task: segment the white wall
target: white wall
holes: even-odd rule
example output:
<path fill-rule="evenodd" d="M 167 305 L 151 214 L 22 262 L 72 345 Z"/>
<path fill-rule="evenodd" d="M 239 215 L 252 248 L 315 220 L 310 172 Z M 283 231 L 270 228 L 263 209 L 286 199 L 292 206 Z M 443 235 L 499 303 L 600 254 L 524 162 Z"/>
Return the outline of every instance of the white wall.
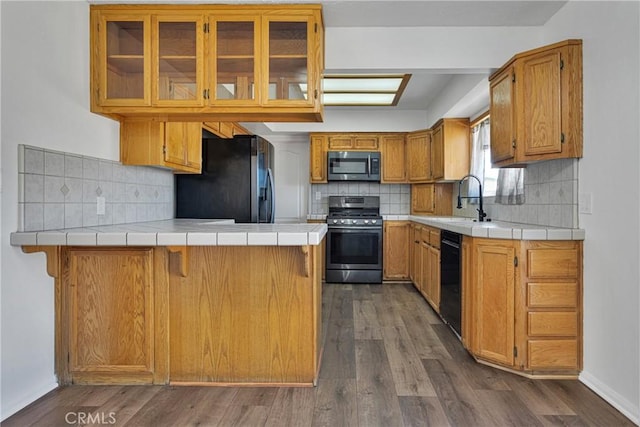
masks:
<path fill-rule="evenodd" d="M 579 192 L 592 194 L 593 214 L 579 216 L 579 225 L 587 231 L 584 246 L 584 369 L 580 379 L 638 423 L 640 419 L 640 355 L 639 351 L 640 331 L 639 289 L 640 275 L 638 268 L 640 237 L 640 176 L 638 167 L 640 138 L 639 122 L 640 76 L 640 4 L 636 2 L 569 2 L 543 28 L 545 44 L 569 38 L 583 38 L 584 108 L 584 158 L 579 161 Z"/>
<path fill-rule="evenodd" d="M 1 171 L 2 193 L 0 249 L 1 253 L 1 379 L 0 420 L 5 418 L 58 385 L 53 374 L 54 352 L 54 291 L 53 280 L 46 275 L 44 254 L 25 255 L 19 248 L 9 246 L 9 233 L 18 228 L 17 169 L 17 145 L 21 143 L 114 160 L 118 160 L 118 124 L 89 112 L 89 61 L 88 4 L 84 2 L 3 2 L 1 15 L 2 91 Z"/>
<path fill-rule="evenodd" d="M 275 154 L 274 175 L 276 195 L 275 221 L 282 223 L 295 223 L 306 222 L 308 210 L 309 170 L 309 139 L 303 135 L 299 135 L 297 139 L 285 139 L 275 136 L 267 138 L 274 146 Z"/>

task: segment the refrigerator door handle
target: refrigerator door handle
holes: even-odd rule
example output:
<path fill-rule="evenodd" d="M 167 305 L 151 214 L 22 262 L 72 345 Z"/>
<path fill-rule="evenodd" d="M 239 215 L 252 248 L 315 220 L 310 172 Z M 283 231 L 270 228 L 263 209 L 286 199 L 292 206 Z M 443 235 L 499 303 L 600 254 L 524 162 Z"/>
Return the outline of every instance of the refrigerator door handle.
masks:
<path fill-rule="evenodd" d="M 267 167 L 267 175 L 270 194 L 269 198 L 270 200 L 270 210 L 268 214 L 268 219 L 267 217 L 269 223 L 274 223 L 275 215 L 275 191 L 273 174 L 271 169 Z"/>

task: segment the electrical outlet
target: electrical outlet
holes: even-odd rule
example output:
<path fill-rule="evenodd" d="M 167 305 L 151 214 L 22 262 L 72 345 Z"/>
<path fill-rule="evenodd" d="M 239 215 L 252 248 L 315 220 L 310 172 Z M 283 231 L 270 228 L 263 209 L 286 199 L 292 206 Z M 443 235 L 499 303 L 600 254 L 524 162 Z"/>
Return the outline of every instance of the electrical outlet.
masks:
<path fill-rule="evenodd" d="M 106 210 L 105 201 L 105 197 L 97 197 L 97 215 L 105 215 L 105 208 Z"/>
<path fill-rule="evenodd" d="M 315 200 L 319 200 L 317 201 L 321 200 L 321 193 L 320 191 L 316 191 L 315 194 Z"/>

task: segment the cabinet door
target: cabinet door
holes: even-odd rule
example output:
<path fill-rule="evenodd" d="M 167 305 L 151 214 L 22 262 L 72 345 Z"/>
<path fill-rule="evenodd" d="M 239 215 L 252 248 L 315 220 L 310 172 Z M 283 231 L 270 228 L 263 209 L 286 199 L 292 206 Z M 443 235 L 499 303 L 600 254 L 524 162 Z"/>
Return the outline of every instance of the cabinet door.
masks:
<path fill-rule="evenodd" d="M 514 91 L 514 71 L 513 67 L 509 67 L 491 81 L 490 86 L 490 106 L 491 118 L 490 122 L 491 142 L 491 160 L 493 164 L 514 158 L 515 154 L 515 133 L 516 129 L 514 105 L 515 100 Z"/>
<path fill-rule="evenodd" d="M 405 166 L 406 156 L 406 147 L 404 135 L 385 135 L 381 137 L 381 141 L 382 183 L 391 183 L 406 182 L 406 170 Z"/>
<path fill-rule="evenodd" d="M 310 182 L 315 183 L 327 183 L 327 137 L 323 136 L 311 136 L 310 143 Z"/>
<path fill-rule="evenodd" d="M 165 143 L 164 154 L 166 163 L 198 169 L 198 171 L 201 167 L 201 150 L 202 138 L 201 123 L 197 122 L 167 122 L 165 125 Z"/>
<path fill-rule="evenodd" d="M 151 62 L 150 49 L 151 35 L 150 14 L 100 14 L 97 23 L 98 28 L 94 32 L 97 36 L 99 45 L 97 51 L 98 58 L 93 77 L 98 83 L 91 86 L 97 89 L 97 104 L 104 106 L 147 106 L 151 104 L 151 75 Z"/>
<path fill-rule="evenodd" d="M 515 250 L 510 243 L 502 244 L 477 244 L 474 248 L 475 286 L 473 286 L 474 294 L 474 312 L 477 352 L 480 357 L 489 361 L 513 367 L 514 361 L 514 305 L 515 277 L 514 266 Z"/>
<path fill-rule="evenodd" d="M 429 132 L 422 131 L 408 134 L 407 139 L 407 154 L 408 176 L 410 182 L 428 182 L 431 178 L 431 136 Z"/>
<path fill-rule="evenodd" d="M 444 128 L 444 123 L 432 131 L 431 158 L 431 175 L 434 180 L 443 179 L 445 174 L 444 143 L 444 137 L 445 133 Z"/>
<path fill-rule="evenodd" d="M 373 135 L 369 135 L 365 136 L 358 135 L 353 138 L 353 144 L 354 148 L 358 149 L 376 151 L 378 150 L 379 146 L 378 136 Z"/>
<path fill-rule="evenodd" d="M 383 271 L 385 279 L 405 279 L 408 277 L 409 257 L 409 227 L 408 223 L 401 221 L 397 222 L 393 221 L 385 221 L 384 226 L 384 230 L 383 243 L 384 247 L 383 262 Z"/>
<path fill-rule="evenodd" d="M 332 135 L 328 137 L 328 146 L 330 150 L 352 149 L 354 146 L 354 138 L 350 135 Z"/>
<path fill-rule="evenodd" d="M 533 156 L 543 154 L 562 153 L 561 120 L 561 103 L 560 64 L 561 58 L 558 50 L 537 55 L 522 61 L 522 82 L 516 84 L 521 85 L 522 95 L 522 135 L 519 144 L 523 144 L 523 156 Z"/>
<path fill-rule="evenodd" d="M 262 47 L 266 60 L 262 70 L 264 79 L 262 83 L 263 103 L 267 105 L 313 105 L 318 94 L 312 79 L 316 72 L 312 59 L 312 42 L 315 38 L 317 26 L 312 16 L 303 14 L 297 15 L 274 15 L 263 16 L 262 25 Z"/>
<path fill-rule="evenodd" d="M 429 268 L 428 291 L 428 299 L 435 310 L 439 313 L 440 295 L 441 291 L 440 280 L 440 250 L 432 246 L 429 246 L 428 258 L 429 260 Z"/>
<path fill-rule="evenodd" d="M 418 290 L 420 290 L 421 284 L 421 267 L 422 269 L 421 261 L 422 263 L 421 254 L 421 226 L 415 226 L 413 233 L 413 241 L 412 245 L 413 249 L 412 257 L 413 265 L 413 275 L 412 280 Z"/>
<path fill-rule="evenodd" d="M 156 15 L 153 20 L 153 67 L 154 73 L 153 84 L 154 104 L 162 106 L 201 106 L 203 102 L 204 53 L 203 46 L 203 16 L 172 16 Z"/>
<path fill-rule="evenodd" d="M 233 15 L 223 14 L 210 17 L 209 22 L 210 30 L 209 49 L 210 55 L 209 72 L 210 86 L 208 96 L 210 104 L 221 105 L 249 106 L 258 104 L 261 87 L 258 80 L 261 71 L 260 54 L 260 47 L 261 22 L 257 15 Z"/>
<path fill-rule="evenodd" d="M 93 382 L 152 382 L 154 353 L 153 320 L 153 254 L 150 248 L 134 249 L 71 249 L 66 252 L 64 264 L 64 278 L 69 296 L 69 370 L 74 383 Z"/>
<path fill-rule="evenodd" d="M 432 184 L 415 184 L 411 186 L 411 212 L 415 214 L 434 213 L 435 209 L 435 186 Z"/>
<path fill-rule="evenodd" d="M 431 266 L 429 258 L 429 248 L 428 243 L 421 239 L 420 248 L 420 277 L 419 288 L 422 295 L 429 301 L 428 294 L 429 288 L 430 274 L 430 270 Z"/>

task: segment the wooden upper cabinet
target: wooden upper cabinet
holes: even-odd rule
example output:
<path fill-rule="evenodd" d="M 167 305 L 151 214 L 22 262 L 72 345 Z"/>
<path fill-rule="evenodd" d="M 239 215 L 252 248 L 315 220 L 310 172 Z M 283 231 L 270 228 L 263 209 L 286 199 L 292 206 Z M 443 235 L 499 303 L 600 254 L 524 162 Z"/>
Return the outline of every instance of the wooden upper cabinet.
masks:
<path fill-rule="evenodd" d="M 432 129 L 431 158 L 431 169 L 432 179 L 436 181 L 457 181 L 469 173 L 470 157 L 470 127 L 468 118 L 451 118 L 449 119 L 442 119 L 436 123 Z"/>
<path fill-rule="evenodd" d="M 204 50 L 203 17 L 199 15 L 152 15 L 152 86 L 153 104 L 159 106 L 202 106 L 204 96 Z"/>
<path fill-rule="evenodd" d="M 318 135 L 311 135 L 310 140 L 310 183 L 327 183 L 327 157 L 328 145 L 326 136 Z"/>
<path fill-rule="evenodd" d="M 582 40 L 567 40 L 562 42 L 518 54 L 504 66 L 490 77 L 492 160 L 495 166 L 504 167 L 527 164 L 535 161 L 582 156 Z"/>
<path fill-rule="evenodd" d="M 411 186 L 411 214 L 431 214 L 435 213 L 436 205 L 435 184 L 417 184 Z"/>
<path fill-rule="evenodd" d="M 431 132 L 426 129 L 421 131 L 411 132 L 407 134 L 407 166 L 408 180 L 413 183 L 428 182 L 432 181 L 431 162 Z"/>
<path fill-rule="evenodd" d="M 202 160 L 202 124 L 198 122 L 161 122 L 145 120 L 124 120 L 120 126 L 120 156 L 123 164 L 132 165 L 144 165 L 168 167 L 178 172 L 193 173 L 200 173 Z"/>
<path fill-rule="evenodd" d="M 406 173 L 406 144 L 404 134 L 392 134 L 388 135 L 381 135 L 380 140 L 382 170 L 381 183 L 400 183 L 407 182 Z"/>
<path fill-rule="evenodd" d="M 495 165 L 501 162 L 513 159 L 515 155 L 515 107 L 514 100 L 515 96 L 514 83 L 515 76 L 513 67 L 508 67 L 499 74 L 492 78 L 490 85 L 490 109 L 491 161 Z"/>
<path fill-rule="evenodd" d="M 91 90 L 92 110 L 96 109 L 100 106 L 138 107 L 151 105 L 151 15 L 144 13 L 129 12 L 122 10 L 103 14 L 92 11 L 91 16 L 92 25 L 91 42 L 92 86 Z"/>
<path fill-rule="evenodd" d="M 350 151 L 353 150 L 361 150 L 378 151 L 379 147 L 379 138 L 377 134 L 336 134 L 328 136 L 328 148 L 333 151 L 342 150 Z"/>
<path fill-rule="evenodd" d="M 171 121 L 209 121 L 213 118 L 222 121 L 322 121 L 321 81 L 324 65 L 324 34 L 320 5 L 91 5 L 91 87 L 92 111 L 112 117 L 142 116 Z"/>

